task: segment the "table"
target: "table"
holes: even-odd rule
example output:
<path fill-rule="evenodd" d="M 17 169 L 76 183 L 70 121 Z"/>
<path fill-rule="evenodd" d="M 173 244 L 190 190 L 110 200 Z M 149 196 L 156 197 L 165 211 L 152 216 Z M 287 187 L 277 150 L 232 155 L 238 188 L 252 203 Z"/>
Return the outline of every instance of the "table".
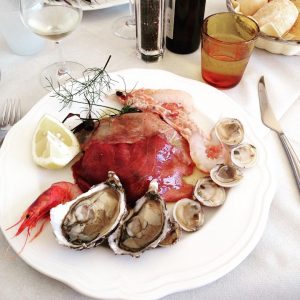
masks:
<path fill-rule="evenodd" d="M 262 136 L 274 162 L 274 171 L 278 178 L 277 188 L 264 234 L 255 249 L 238 267 L 217 281 L 204 287 L 171 295 L 164 298 L 169 300 L 190 299 L 254 299 L 286 299 L 291 300 L 300 298 L 300 236 L 298 232 L 300 225 L 300 197 L 284 152 L 275 134 L 264 128 L 258 134 Z M 112 71 L 135 67 L 164 69 L 182 76 L 202 81 L 200 70 L 200 56 L 199 51 L 189 55 L 177 55 L 167 51 L 163 60 L 153 64 L 147 64 L 137 58 L 135 52 L 135 42 L 121 39 L 113 35 L 111 27 L 114 20 L 128 13 L 128 7 L 125 5 L 108 9 L 86 12 L 78 29 L 63 41 L 64 51 L 67 59 L 80 62 L 87 67 L 103 66 L 110 53 L 112 58 L 107 71 Z M 280 120 L 296 151 L 300 156 L 300 137 L 296 130 L 299 128 L 300 98 L 300 56 L 290 57 L 272 54 L 260 49 L 255 49 L 245 74 L 239 85 L 224 92 L 245 109 L 254 120 L 260 120 L 257 92 L 257 83 L 260 76 L 264 73 L 269 94 L 275 113 Z M 26 265 L 11 249 L 1 233 L 0 236 L 0 299 L 45 299 L 63 299 L 82 300 L 87 298 L 61 283 L 45 276 Z M 39 84 L 39 69 L 53 62 L 57 59 L 53 44 L 49 42 L 42 51 L 33 56 L 22 57 L 12 54 L 0 36 L 0 67 L 3 75 L 0 84 L 0 104 L 8 98 L 20 98 L 24 115 L 46 92 Z M 226 11 L 225 1 L 207 1 L 206 15 L 221 11 Z"/>

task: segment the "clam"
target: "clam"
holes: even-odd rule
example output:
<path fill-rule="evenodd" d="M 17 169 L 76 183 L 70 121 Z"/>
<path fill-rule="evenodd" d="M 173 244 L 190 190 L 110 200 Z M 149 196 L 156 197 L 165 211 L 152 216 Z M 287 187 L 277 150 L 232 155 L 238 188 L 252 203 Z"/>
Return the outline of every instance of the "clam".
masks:
<path fill-rule="evenodd" d="M 114 233 L 109 237 L 108 241 L 111 248 L 115 254 L 127 254 L 138 258 L 145 250 L 157 247 L 160 242 L 165 238 L 169 230 L 169 221 L 168 212 L 164 201 L 158 193 L 158 184 L 156 180 L 152 180 L 149 186 L 149 189 L 144 196 L 137 201 L 134 208 L 130 212 L 128 216 L 122 221 Z"/>
<path fill-rule="evenodd" d="M 163 247 L 167 247 L 173 245 L 178 242 L 182 234 L 182 231 L 178 223 L 170 220 L 169 223 L 170 229 L 167 233 L 166 237 L 159 243 L 159 246 Z"/>
<path fill-rule="evenodd" d="M 209 177 L 206 177 L 199 179 L 196 184 L 194 191 L 194 196 L 199 202 L 205 206 L 212 207 L 216 207 L 221 205 L 225 202 L 226 196 L 226 192 L 224 188 L 218 185 Z"/>
<path fill-rule="evenodd" d="M 244 138 L 244 129 L 242 124 L 238 119 L 232 118 L 224 118 L 220 120 L 219 120 L 215 126 L 215 132 L 217 137 L 220 141 L 220 142 L 229 146 L 234 146 L 240 144 Z"/>
<path fill-rule="evenodd" d="M 88 191 L 82 194 L 72 201 L 57 206 L 51 209 L 50 213 L 51 223 L 55 236 L 59 243 L 65 246 L 79 250 L 94 247 L 98 245 L 113 232 L 123 217 L 127 213 L 125 197 L 124 191 L 117 175 L 113 172 L 108 172 L 108 179 L 104 182 L 94 186 Z"/>
<path fill-rule="evenodd" d="M 257 160 L 257 152 L 256 147 L 250 144 L 240 144 L 232 149 L 231 152 L 231 160 L 233 164 L 240 168 L 249 168 L 255 165 Z"/>
<path fill-rule="evenodd" d="M 229 188 L 230 187 L 236 186 L 240 182 L 243 177 L 243 175 L 241 171 L 236 167 L 232 165 L 218 164 L 213 168 L 211 169 L 210 174 L 211 179 L 218 185 Z"/>
<path fill-rule="evenodd" d="M 175 220 L 184 231 L 186 231 L 191 232 L 196 231 L 203 225 L 204 221 L 204 216 L 202 208 L 200 202 L 186 198 L 179 200 L 175 205 L 173 209 L 173 216 Z"/>

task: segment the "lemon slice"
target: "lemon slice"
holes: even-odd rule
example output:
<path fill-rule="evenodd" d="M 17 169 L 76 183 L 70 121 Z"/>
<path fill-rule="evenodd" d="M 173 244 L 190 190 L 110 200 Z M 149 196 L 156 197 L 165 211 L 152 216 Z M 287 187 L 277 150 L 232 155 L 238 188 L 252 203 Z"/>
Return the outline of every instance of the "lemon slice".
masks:
<path fill-rule="evenodd" d="M 50 169 L 58 169 L 63 167 L 67 165 L 80 151 L 80 146 L 77 139 L 75 135 L 60 122 L 51 116 L 45 114 L 39 122 L 34 134 L 32 144 L 32 156 L 35 163 L 45 168 Z"/>

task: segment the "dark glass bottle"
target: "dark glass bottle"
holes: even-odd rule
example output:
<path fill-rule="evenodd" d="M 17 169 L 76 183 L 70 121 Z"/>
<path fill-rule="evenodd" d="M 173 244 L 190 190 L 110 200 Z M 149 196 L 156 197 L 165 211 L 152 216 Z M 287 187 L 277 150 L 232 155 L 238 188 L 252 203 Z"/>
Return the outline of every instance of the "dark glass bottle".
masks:
<path fill-rule="evenodd" d="M 199 48 L 200 43 L 201 27 L 203 20 L 205 8 L 206 0 L 167 0 L 166 11 L 166 48 L 175 53 L 182 54 L 186 54 L 191 53 L 195 51 Z"/>

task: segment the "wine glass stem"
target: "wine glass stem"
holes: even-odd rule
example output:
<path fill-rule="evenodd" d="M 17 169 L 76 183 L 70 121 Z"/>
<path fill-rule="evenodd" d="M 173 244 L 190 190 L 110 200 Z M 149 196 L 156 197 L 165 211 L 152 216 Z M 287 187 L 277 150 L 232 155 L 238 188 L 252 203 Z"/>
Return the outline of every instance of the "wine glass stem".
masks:
<path fill-rule="evenodd" d="M 135 19 L 135 0 L 129 0 L 129 8 L 130 16 L 130 20 L 128 20 L 128 25 L 134 25 L 136 24 Z"/>
<path fill-rule="evenodd" d="M 62 47 L 59 41 L 56 41 L 55 43 L 57 47 L 59 55 L 59 63 L 60 65 L 58 70 L 58 74 L 57 74 L 58 76 L 65 75 L 67 72 L 66 63 L 64 58 L 63 51 Z"/>

